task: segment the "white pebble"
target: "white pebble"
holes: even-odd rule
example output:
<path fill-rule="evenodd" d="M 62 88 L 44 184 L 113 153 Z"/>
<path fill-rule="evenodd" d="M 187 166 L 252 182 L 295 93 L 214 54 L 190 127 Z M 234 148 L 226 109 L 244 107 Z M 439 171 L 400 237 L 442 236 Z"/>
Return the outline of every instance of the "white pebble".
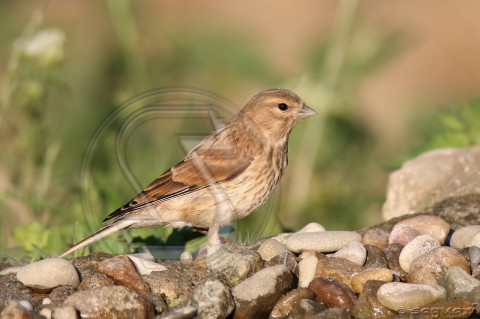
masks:
<path fill-rule="evenodd" d="M 349 243 L 349 244 L 332 255 L 332 257 L 337 258 L 343 258 L 353 262 L 354 263 L 358 265 L 363 266 L 366 260 L 367 255 L 365 247 L 360 243 L 355 241 L 353 241 Z"/>
<path fill-rule="evenodd" d="M 305 288 L 309 286 L 310 282 L 315 278 L 318 261 L 317 257 L 315 256 L 310 255 L 302 259 L 298 264 L 299 279 L 298 286 L 301 287 Z"/>
<path fill-rule="evenodd" d="M 432 250 L 441 246 L 438 240 L 432 236 L 428 234 L 424 234 L 416 237 L 402 249 L 399 258 L 400 267 L 407 273 L 410 271 L 410 266 L 413 260 L 422 255 Z"/>
<path fill-rule="evenodd" d="M 32 263 L 25 266 L 17 273 L 17 279 L 26 286 L 41 289 L 49 289 L 63 285 L 68 285 L 77 288 L 80 282 L 77 272 L 73 265 L 67 260 L 60 258 L 50 258 Z"/>
<path fill-rule="evenodd" d="M 44 298 L 42 301 L 42 305 L 48 305 L 52 303 L 52 300 L 48 298 Z"/>
<path fill-rule="evenodd" d="M 377 298 L 383 306 L 396 311 L 401 310 L 407 310 L 412 308 L 419 307 L 442 300 L 446 299 L 446 290 L 442 287 L 423 284 L 413 284 L 398 282 L 393 282 L 382 285 L 377 292 Z"/>
<path fill-rule="evenodd" d="M 189 264 L 193 262 L 193 258 L 192 254 L 188 251 L 184 251 L 180 256 L 180 260 L 182 264 Z"/>
<path fill-rule="evenodd" d="M 450 241 L 450 245 L 452 248 L 461 249 L 467 247 L 472 246 L 472 242 L 473 238 L 477 235 L 480 234 L 480 225 L 470 225 L 457 229 L 452 235 Z"/>
<path fill-rule="evenodd" d="M 277 255 L 288 251 L 288 250 L 285 245 L 274 239 L 267 239 L 257 250 L 257 252 L 261 257 L 264 261 L 269 261 Z"/>
<path fill-rule="evenodd" d="M 21 306 L 27 310 L 32 311 L 33 311 L 33 307 L 29 301 L 25 300 L 21 300 L 19 301 L 18 301 Z"/>
<path fill-rule="evenodd" d="M 469 244 L 469 247 L 480 247 L 480 233 L 479 233 L 475 235 L 471 240 Z"/>
<path fill-rule="evenodd" d="M 300 252 L 310 250 L 318 252 L 334 252 L 339 250 L 349 244 L 350 242 L 354 241 L 361 242 L 361 235 L 352 231 L 322 231 L 320 232 L 310 232 L 294 233 L 287 239 L 286 244 L 288 249 L 294 252 Z"/>

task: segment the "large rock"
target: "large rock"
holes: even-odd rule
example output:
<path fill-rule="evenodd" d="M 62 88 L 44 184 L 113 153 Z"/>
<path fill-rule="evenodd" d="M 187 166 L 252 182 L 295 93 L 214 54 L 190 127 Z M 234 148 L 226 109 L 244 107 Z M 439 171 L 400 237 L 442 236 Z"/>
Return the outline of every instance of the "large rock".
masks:
<path fill-rule="evenodd" d="M 424 153 L 417 157 L 404 163 L 400 169 L 392 173 L 389 178 L 386 201 L 383 207 L 383 217 L 387 219 L 420 211 L 451 196 L 461 196 L 475 193 L 480 195 L 480 146 L 457 149 L 451 148 L 439 149 Z"/>

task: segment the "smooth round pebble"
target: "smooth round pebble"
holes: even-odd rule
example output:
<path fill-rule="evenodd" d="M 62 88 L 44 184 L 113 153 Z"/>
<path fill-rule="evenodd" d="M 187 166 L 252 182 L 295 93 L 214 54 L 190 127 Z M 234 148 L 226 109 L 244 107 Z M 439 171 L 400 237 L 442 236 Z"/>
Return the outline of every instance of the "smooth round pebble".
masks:
<path fill-rule="evenodd" d="M 299 275 L 298 286 L 301 287 L 307 287 L 314 278 L 316 273 L 316 270 L 318 262 L 318 258 L 315 256 L 310 255 L 302 259 L 298 264 L 298 271 Z"/>
<path fill-rule="evenodd" d="M 370 245 L 375 246 L 380 248 L 384 248 L 387 246 L 389 239 L 389 233 L 384 230 L 380 228 L 372 228 L 367 231 L 363 237 L 361 242 L 365 245 Z"/>
<path fill-rule="evenodd" d="M 388 243 L 391 244 L 399 244 L 403 246 L 407 245 L 410 242 L 416 237 L 420 235 L 421 235 L 421 233 L 414 229 L 410 227 L 401 227 L 399 228 L 393 229 L 389 236 Z"/>
<path fill-rule="evenodd" d="M 410 266 L 413 260 L 426 253 L 441 246 L 438 240 L 432 236 L 428 234 L 424 234 L 416 237 L 402 249 L 399 258 L 400 267 L 407 273 L 410 271 Z"/>
<path fill-rule="evenodd" d="M 466 257 L 451 247 L 444 246 L 436 248 L 420 256 L 413 261 L 410 266 L 410 271 L 408 275 L 408 282 L 412 283 L 429 284 L 433 285 L 438 284 L 438 280 L 442 278 L 450 267 L 457 266 L 463 269 L 467 272 L 470 272 L 470 266 Z"/>
<path fill-rule="evenodd" d="M 449 233 L 450 229 L 450 225 L 441 218 L 436 216 L 426 215 L 420 215 L 414 217 L 403 220 L 399 222 L 393 227 L 392 232 L 398 228 L 407 227 L 413 228 L 422 234 L 429 234 L 438 239 L 438 241 L 442 244 L 444 243 L 446 238 Z"/>
<path fill-rule="evenodd" d="M 25 266 L 17 272 L 17 279 L 26 286 L 39 289 L 51 289 L 63 285 L 68 285 L 77 288 L 80 282 L 79 277 L 75 268 L 69 261 L 61 258 L 50 258 L 32 263 Z"/>
<path fill-rule="evenodd" d="M 334 253 L 331 257 L 338 258 L 343 258 L 351 261 L 360 266 L 363 266 L 365 263 L 367 255 L 365 247 L 359 242 L 353 241 L 349 243 L 348 244 L 348 245 Z"/>
<path fill-rule="evenodd" d="M 413 284 L 397 282 L 383 284 L 377 291 L 377 297 L 381 304 L 386 307 L 393 310 L 397 310 L 401 309 L 406 310 L 417 307 L 421 307 L 425 305 L 446 299 L 446 291 L 443 287 L 421 284 Z"/>
<path fill-rule="evenodd" d="M 352 231 L 322 231 L 320 232 L 307 232 L 295 233 L 289 236 L 286 241 L 286 245 L 288 249 L 294 252 L 300 252 L 310 250 L 318 252 L 334 252 L 339 250 L 353 241 L 361 242 L 361 235 Z"/>
<path fill-rule="evenodd" d="M 267 261 L 269 261 L 276 256 L 282 253 L 287 252 L 289 251 L 286 246 L 282 243 L 274 239 L 268 239 L 257 249 L 257 253 L 261 256 L 262 260 Z"/>
<path fill-rule="evenodd" d="M 180 261 L 183 265 L 187 265 L 192 263 L 193 262 L 193 258 L 192 254 L 188 251 L 184 251 L 180 256 Z"/>
<path fill-rule="evenodd" d="M 469 243 L 468 247 L 480 247 L 480 233 L 477 234 L 473 237 Z"/>
<path fill-rule="evenodd" d="M 297 233 L 314 232 L 319 232 L 326 231 L 326 229 L 321 225 L 317 223 L 311 222 L 306 225 L 301 229 L 298 231 L 297 232 Z"/>
<path fill-rule="evenodd" d="M 472 239 L 477 235 L 480 234 L 480 225 L 470 225 L 458 229 L 453 233 L 450 239 L 450 246 L 454 248 L 460 249 L 471 246 Z"/>
<path fill-rule="evenodd" d="M 315 294 L 317 298 L 317 301 L 320 301 L 330 307 L 347 309 L 351 309 L 355 303 L 356 299 L 354 292 L 344 285 L 334 279 L 322 277 L 317 277 L 310 283 L 309 287 Z"/>
<path fill-rule="evenodd" d="M 370 280 L 378 280 L 382 281 L 389 282 L 393 281 L 393 274 L 391 270 L 387 268 L 369 268 L 357 273 L 353 274 L 351 278 L 351 283 L 353 288 L 357 293 L 361 293 L 366 282 Z"/>
<path fill-rule="evenodd" d="M 480 263 L 480 248 L 476 246 L 473 246 L 469 248 L 469 257 L 471 268 L 472 269 L 473 269 L 477 268 Z"/>

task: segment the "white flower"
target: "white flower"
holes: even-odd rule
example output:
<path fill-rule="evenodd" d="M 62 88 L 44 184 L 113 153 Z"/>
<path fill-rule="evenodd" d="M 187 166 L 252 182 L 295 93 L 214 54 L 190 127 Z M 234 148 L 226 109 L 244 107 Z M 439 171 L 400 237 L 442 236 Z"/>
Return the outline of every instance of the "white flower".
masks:
<path fill-rule="evenodd" d="M 62 30 L 54 28 L 40 30 L 30 37 L 16 41 L 15 46 L 23 51 L 23 55 L 29 58 L 37 60 L 42 66 L 48 66 L 62 61 L 64 56 L 64 50 L 65 34 Z"/>

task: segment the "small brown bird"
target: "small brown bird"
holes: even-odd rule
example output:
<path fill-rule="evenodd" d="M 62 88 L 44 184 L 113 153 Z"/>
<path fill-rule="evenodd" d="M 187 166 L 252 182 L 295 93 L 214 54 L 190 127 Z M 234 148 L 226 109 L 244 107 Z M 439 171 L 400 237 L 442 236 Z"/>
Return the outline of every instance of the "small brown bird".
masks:
<path fill-rule="evenodd" d="M 164 226 L 185 227 L 208 230 L 208 249 L 214 249 L 220 242 L 218 233 L 220 226 L 245 217 L 267 200 L 280 180 L 287 165 L 288 137 L 298 119 L 318 114 L 309 107 L 294 93 L 285 89 L 269 89 L 256 94 L 231 121 L 207 137 L 186 155 L 185 159 L 166 171 L 129 202 L 106 217 L 105 221 L 107 225 L 75 245 L 64 253 L 61 257 L 104 237 L 120 229 Z"/>

